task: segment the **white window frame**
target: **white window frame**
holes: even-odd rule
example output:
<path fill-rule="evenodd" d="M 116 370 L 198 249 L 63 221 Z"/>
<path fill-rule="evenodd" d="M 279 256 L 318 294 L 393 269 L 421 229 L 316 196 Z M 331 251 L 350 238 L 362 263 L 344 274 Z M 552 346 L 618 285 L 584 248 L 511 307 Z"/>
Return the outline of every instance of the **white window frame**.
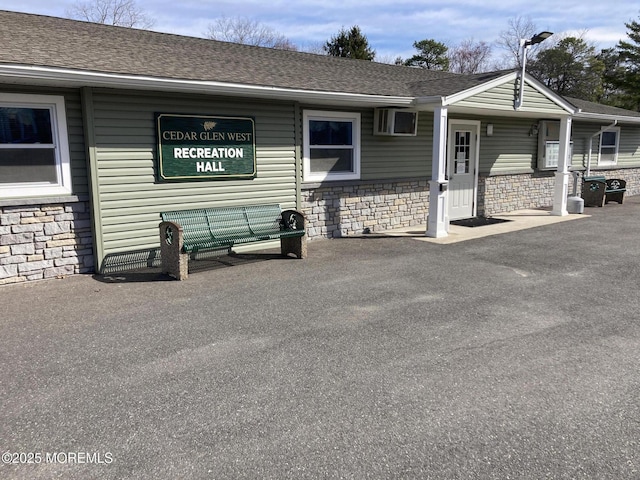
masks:
<path fill-rule="evenodd" d="M 304 110 L 303 115 L 303 178 L 305 182 L 337 181 L 342 180 L 354 180 L 360 178 L 360 166 L 361 160 L 360 156 L 361 130 L 361 117 L 360 113 L 350 112 Z M 353 171 L 341 173 L 321 172 L 311 172 L 311 150 L 315 147 L 310 144 L 310 136 L 309 125 L 311 120 L 328 121 L 338 121 L 342 122 L 349 121 L 352 123 L 352 146 L 314 146 L 320 148 L 347 148 L 353 150 Z"/>
<path fill-rule="evenodd" d="M 598 166 L 604 166 L 617 165 L 619 148 L 620 140 L 620 127 L 611 127 L 600 133 L 599 143 L 598 158 Z M 603 149 L 602 141 L 604 133 L 614 132 L 616 135 L 615 150 L 614 157 L 612 161 L 608 161 L 602 160 L 602 147 Z M 609 148 L 613 146 L 607 144 L 605 147 Z"/>
<path fill-rule="evenodd" d="M 27 182 L 14 184 L 0 185 L 0 198 L 10 198 L 55 195 L 70 195 L 72 191 L 71 171 L 65 103 L 63 96 L 19 94 L 0 93 L 0 106 L 4 107 L 49 109 L 51 113 L 53 147 L 56 163 L 57 183 L 39 182 Z M 0 144 L 0 149 L 19 148 L 26 149 L 30 146 L 22 144 L 18 147 L 13 145 Z"/>

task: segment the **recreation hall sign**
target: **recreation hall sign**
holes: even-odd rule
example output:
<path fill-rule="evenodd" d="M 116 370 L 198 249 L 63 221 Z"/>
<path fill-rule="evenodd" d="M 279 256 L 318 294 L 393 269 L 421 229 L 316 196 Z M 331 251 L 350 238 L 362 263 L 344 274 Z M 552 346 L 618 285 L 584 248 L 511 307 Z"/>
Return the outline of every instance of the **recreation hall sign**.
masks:
<path fill-rule="evenodd" d="M 169 114 L 157 114 L 156 119 L 158 142 L 158 175 L 160 181 L 179 181 L 251 178 L 256 177 L 255 126 L 253 118 L 240 117 L 194 116 Z"/>

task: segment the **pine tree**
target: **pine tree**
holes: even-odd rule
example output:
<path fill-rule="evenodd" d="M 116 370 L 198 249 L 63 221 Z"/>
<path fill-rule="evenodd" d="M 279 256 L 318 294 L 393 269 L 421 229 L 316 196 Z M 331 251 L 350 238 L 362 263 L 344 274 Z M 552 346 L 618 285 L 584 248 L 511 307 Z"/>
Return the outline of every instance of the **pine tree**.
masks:
<path fill-rule="evenodd" d="M 617 46 L 623 65 L 624 70 L 615 81 L 617 85 L 623 92 L 620 99 L 624 103 L 620 105 L 640 112 L 640 23 L 636 20 L 625 24 L 628 29 L 627 35 L 630 41 L 620 41 Z"/>
<path fill-rule="evenodd" d="M 338 35 L 334 36 L 325 44 L 324 48 L 328 55 L 332 56 L 359 59 L 372 61 L 375 56 L 375 51 L 370 47 L 366 36 L 364 36 L 358 26 L 354 26 L 348 31 L 342 28 Z"/>
<path fill-rule="evenodd" d="M 538 53 L 537 58 L 530 63 L 528 69 L 529 73 L 536 77 L 552 90 L 559 94 L 596 102 L 602 95 L 602 76 L 606 66 L 596 54 L 595 48 L 580 38 L 572 37 L 565 37 L 554 46 Z"/>
<path fill-rule="evenodd" d="M 448 47 L 444 44 L 433 39 L 426 39 L 424 40 L 414 42 L 413 46 L 420 52 L 404 62 L 406 66 L 412 66 L 432 70 L 438 70 L 449 71 L 449 59 L 447 55 Z"/>

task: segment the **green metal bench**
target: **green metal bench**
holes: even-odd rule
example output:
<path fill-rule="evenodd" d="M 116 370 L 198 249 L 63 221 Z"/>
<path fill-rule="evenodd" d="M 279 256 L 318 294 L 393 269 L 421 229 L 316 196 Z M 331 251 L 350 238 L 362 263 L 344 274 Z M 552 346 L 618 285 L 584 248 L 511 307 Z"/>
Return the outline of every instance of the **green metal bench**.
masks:
<path fill-rule="evenodd" d="M 607 179 L 603 176 L 583 176 L 582 195 L 585 206 L 594 206 L 601 207 L 612 200 L 622 205 L 626 186 L 626 181 L 622 179 Z"/>
<path fill-rule="evenodd" d="M 226 250 L 230 252 L 234 245 L 279 239 L 281 243 L 281 253 L 285 255 L 294 254 L 299 258 L 305 258 L 307 253 L 305 216 L 296 210 L 283 210 L 276 204 L 232 207 L 221 207 L 161 212 L 162 221 L 159 226 L 160 232 L 162 271 L 182 281 L 188 277 L 188 261 L 190 256 L 196 252 L 208 250 Z"/>

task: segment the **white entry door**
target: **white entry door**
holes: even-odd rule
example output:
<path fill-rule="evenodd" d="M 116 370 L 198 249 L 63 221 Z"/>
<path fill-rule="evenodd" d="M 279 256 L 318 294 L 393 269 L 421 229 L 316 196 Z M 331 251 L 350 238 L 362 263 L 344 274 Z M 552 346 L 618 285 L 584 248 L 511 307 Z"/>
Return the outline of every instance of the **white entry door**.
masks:
<path fill-rule="evenodd" d="M 448 154 L 447 158 L 449 183 L 448 192 L 448 212 L 449 220 L 453 220 L 474 217 L 476 213 L 476 201 L 479 137 L 480 122 L 452 120 L 449 125 Z"/>

